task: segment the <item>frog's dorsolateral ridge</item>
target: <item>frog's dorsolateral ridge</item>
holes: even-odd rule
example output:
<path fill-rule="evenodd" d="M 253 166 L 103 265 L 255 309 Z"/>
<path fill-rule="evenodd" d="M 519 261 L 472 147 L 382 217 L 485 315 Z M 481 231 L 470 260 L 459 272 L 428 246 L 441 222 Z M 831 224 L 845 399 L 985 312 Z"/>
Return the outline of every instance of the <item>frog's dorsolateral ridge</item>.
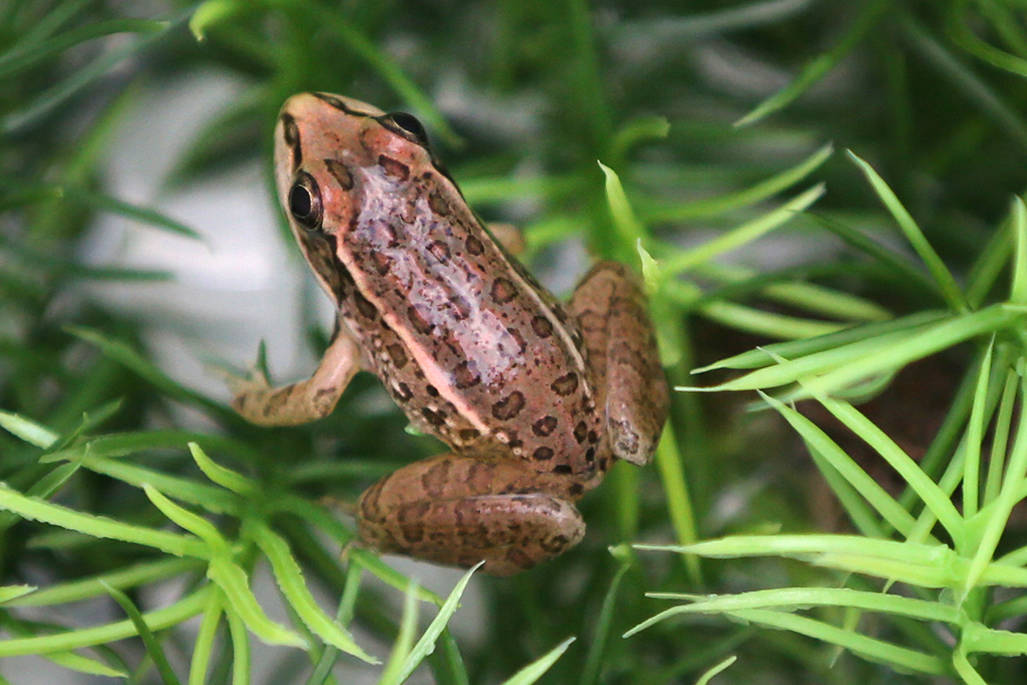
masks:
<path fill-rule="evenodd" d="M 600 262 L 582 279 L 566 307 L 539 285 L 478 220 L 443 167 L 435 160 L 422 127 L 409 113 L 386 113 L 352 98 L 310 92 L 291 97 L 282 108 L 275 134 L 276 183 L 290 226 L 314 274 L 338 309 L 339 329 L 312 378 L 274 390 L 261 377 L 236 383 L 233 405 L 247 420 L 266 425 L 290 425 L 314 420 L 330 413 L 356 370 L 373 371 L 416 427 L 443 440 L 453 451 L 411 464 L 376 482 L 359 497 L 357 519 L 361 540 L 375 549 L 466 568 L 484 559 L 486 573 L 510 575 L 563 552 L 581 540 L 585 526 L 572 502 L 599 483 L 615 457 L 640 465 L 649 462 L 666 416 L 668 396 L 640 284 L 628 268 L 613 262 Z"/>

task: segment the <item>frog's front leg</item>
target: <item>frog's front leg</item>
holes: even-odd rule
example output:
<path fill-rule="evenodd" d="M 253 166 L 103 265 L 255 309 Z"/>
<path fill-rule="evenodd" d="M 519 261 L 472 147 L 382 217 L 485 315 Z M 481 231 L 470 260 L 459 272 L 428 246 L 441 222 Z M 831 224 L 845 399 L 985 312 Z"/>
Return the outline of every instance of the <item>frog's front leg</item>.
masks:
<path fill-rule="evenodd" d="M 594 266 L 577 287 L 569 305 L 580 326 L 588 354 L 588 363 L 606 411 L 606 424 L 610 447 L 615 457 L 640 465 L 647 464 L 655 450 L 668 411 L 669 389 L 660 364 L 654 332 L 648 315 L 644 294 L 639 280 L 629 268 L 617 262 L 600 262 Z"/>
<path fill-rule="evenodd" d="M 332 342 L 323 356 L 318 368 L 311 378 L 281 387 L 270 387 L 261 373 L 257 378 L 245 379 L 232 379 L 229 383 L 234 395 L 231 405 L 238 413 L 251 422 L 262 425 L 273 426 L 295 425 L 309 422 L 326 416 L 331 413 L 352 377 L 361 367 L 361 352 L 357 344 L 345 330 L 338 330 Z"/>
<path fill-rule="evenodd" d="M 494 575 L 512 575 L 558 555 L 579 542 L 584 535 L 585 524 L 572 502 L 572 485 L 566 478 L 532 472 L 516 461 L 499 459 L 490 461 L 452 454 L 445 454 L 413 463 L 383 478 L 364 492 L 357 503 L 357 519 L 360 538 L 366 544 L 381 552 L 401 554 L 441 564 L 469 567 L 485 559 L 484 571 Z"/>

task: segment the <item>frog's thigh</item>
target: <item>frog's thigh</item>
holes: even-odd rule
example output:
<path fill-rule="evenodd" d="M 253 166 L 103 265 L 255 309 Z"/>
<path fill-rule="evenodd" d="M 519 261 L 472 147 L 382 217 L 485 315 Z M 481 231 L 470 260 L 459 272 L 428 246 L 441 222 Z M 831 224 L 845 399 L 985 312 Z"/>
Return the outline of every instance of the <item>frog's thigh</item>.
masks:
<path fill-rule="evenodd" d="M 640 465 L 648 462 L 653 454 L 666 418 L 669 401 L 668 386 L 660 364 L 653 328 L 647 312 L 646 301 L 638 278 L 624 265 L 614 262 L 599 262 L 582 280 L 572 297 L 569 307 L 578 320 L 589 355 L 589 365 L 597 386 L 605 391 L 605 402 L 611 450 L 616 457 Z"/>
<path fill-rule="evenodd" d="M 579 542 L 584 534 L 585 524 L 573 504 L 558 494 L 561 486 L 557 484 L 548 493 L 539 491 L 549 476 L 527 472 L 516 462 L 484 462 L 475 458 L 446 454 L 409 465 L 385 477 L 362 494 L 356 507 L 359 532 L 362 541 L 379 551 L 397 553 L 441 564 L 469 567 L 485 559 L 484 571 L 494 575 L 512 575 L 557 555 Z"/>
<path fill-rule="evenodd" d="M 301 424 L 325 417 L 332 412 L 339 398 L 354 375 L 361 368 L 361 353 L 357 343 L 344 331 L 338 331 L 335 337 L 323 356 L 318 368 L 310 379 L 275 388 L 268 386 L 266 379 L 250 380 L 238 380 L 229 384 L 235 394 L 231 406 L 247 420 L 260 425 L 276 426 Z"/>

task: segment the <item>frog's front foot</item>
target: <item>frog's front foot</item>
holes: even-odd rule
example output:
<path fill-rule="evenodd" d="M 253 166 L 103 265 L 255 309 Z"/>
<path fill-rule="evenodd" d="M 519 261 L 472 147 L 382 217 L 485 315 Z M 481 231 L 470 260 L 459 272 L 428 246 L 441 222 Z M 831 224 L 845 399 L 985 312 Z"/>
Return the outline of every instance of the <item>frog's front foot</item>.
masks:
<path fill-rule="evenodd" d="M 248 377 L 229 377 L 229 386 L 234 395 L 231 405 L 238 413 L 251 422 L 271 426 L 297 425 L 325 417 L 332 412 L 339 398 L 352 377 L 360 367 L 360 351 L 355 342 L 346 335 L 338 333 L 325 353 L 317 370 L 312 377 L 306 380 L 276 388 L 270 386 L 263 372 L 256 370 Z"/>
<path fill-rule="evenodd" d="M 380 552 L 401 554 L 441 564 L 469 567 L 483 560 L 485 573 L 502 576 L 515 574 L 562 553 L 579 542 L 585 534 L 585 524 L 571 501 L 560 492 L 570 487 L 558 479 L 526 470 L 517 462 L 489 461 L 447 454 L 412 464 L 383 478 L 362 494 L 358 502 L 357 521 L 361 540 Z"/>

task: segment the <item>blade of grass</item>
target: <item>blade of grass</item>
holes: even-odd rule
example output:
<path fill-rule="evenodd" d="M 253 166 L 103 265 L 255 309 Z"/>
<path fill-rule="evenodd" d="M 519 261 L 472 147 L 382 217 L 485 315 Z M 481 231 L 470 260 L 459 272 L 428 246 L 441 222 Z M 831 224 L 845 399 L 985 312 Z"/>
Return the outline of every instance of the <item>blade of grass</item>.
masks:
<path fill-rule="evenodd" d="M 474 573 L 485 563 L 481 561 L 465 573 L 454 587 L 434 618 L 420 638 L 407 653 L 400 668 L 398 682 L 404 682 L 414 671 L 424 658 L 434 651 L 436 641 L 459 606 L 459 602 L 466 587 Z"/>
<path fill-rule="evenodd" d="M 735 122 L 736 127 L 751 125 L 784 108 L 796 99 L 833 69 L 871 30 L 890 7 L 891 3 L 886 0 L 871 0 L 863 4 L 858 15 L 852 20 L 847 31 L 833 48 L 810 61 L 793 81 L 764 101 L 744 116 Z"/>
<path fill-rule="evenodd" d="M 532 685 L 554 664 L 576 638 L 572 636 L 566 639 L 540 658 L 518 671 L 502 683 L 502 685 Z"/>
<path fill-rule="evenodd" d="M 765 214 L 697 247 L 668 256 L 661 261 L 661 272 L 666 278 L 683 273 L 720 255 L 740 247 L 783 225 L 817 201 L 825 192 L 824 184 L 818 184 L 796 196 L 780 207 Z"/>
<path fill-rule="evenodd" d="M 931 246 L 915 221 L 891 189 L 870 165 L 851 150 L 846 150 L 847 155 L 860 169 L 882 202 L 892 215 L 907 240 L 923 261 L 937 284 L 940 291 L 952 310 L 961 312 L 968 310 L 965 297 L 951 273 Z"/>
<path fill-rule="evenodd" d="M 163 682 L 167 685 L 179 685 L 180 681 L 168 661 L 160 644 L 148 627 L 144 618 L 140 611 L 125 593 L 100 581 L 105 587 L 108 593 L 118 604 L 129 617 L 144 645 L 147 654 L 157 670 Z"/>
<path fill-rule="evenodd" d="M 640 211 L 645 222 L 650 224 L 682 221 L 710 216 L 720 216 L 740 208 L 750 206 L 767 199 L 795 184 L 821 166 L 834 153 L 833 144 L 827 143 L 798 164 L 740 191 L 711 198 L 663 207 L 656 206 Z"/>

